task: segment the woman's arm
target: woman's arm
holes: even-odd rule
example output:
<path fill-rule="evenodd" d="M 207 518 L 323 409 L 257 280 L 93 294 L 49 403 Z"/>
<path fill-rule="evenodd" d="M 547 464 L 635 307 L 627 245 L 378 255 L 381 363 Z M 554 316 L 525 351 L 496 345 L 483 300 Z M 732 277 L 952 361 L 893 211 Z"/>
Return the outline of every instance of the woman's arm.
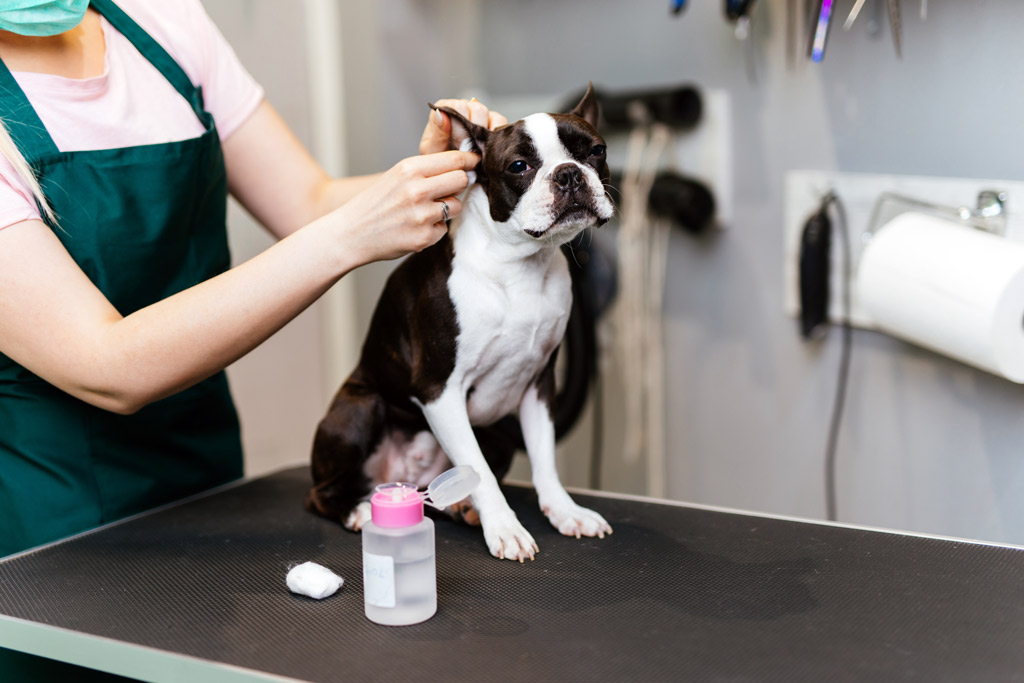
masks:
<path fill-rule="evenodd" d="M 331 179 L 308 152 L 269 103 L 264 101 L 250 117 L 223 142 L 231 192 L 253 216 L 278 238 L 283 238 L 303 226 L 339 207 L 378 179 L 379 175 Z M 448 149 L 451 127 L 446 115 L 432 112 L 420 141 L 420 154 L 438 153 Z M 504 117 L 475 100 L 440 100 L 437 105 L 451 107 L 479 125 L 495 128 L 508 123 Z"/>
<path fill-rule="evenodd" d="M 178 392 L 225 368 L 280 329 L 350 270 L 371 261 L 395 258 L 435 243 L 445 232 L 438 199 L 447 201 L 451 217 L 461 212 L 461 203 L 452 196 L 463 191 L 479 157 L 463 152 L 446 152 L 405 159 L 384 174 L 343 179 L 329 178 L 266 101 L 223 144 L 231 192 L 281 241 L 263 253 L 223 274 L 123 318 L 87 278 L 49 228 L 39 220 L 28 220 L 0 230 L 0 351 L 49 382 L 85 401 L 115 412 L 130 413 L 155 400 Z M 419 149 L 424 153 L 447 149 L 451 123 L 442 117 L 428 121 Z M 443 100 L 481 125 L 499 126 L 505 119 L 476 102 Z"/>
<path fill-rule="evenodd" d="M 0 230 L 0 351 L 52 384 L 85 401 L 114 412 L 131 413 L 150 402 L 180 391 L 226 367 L 286 324 L 347 272 L 362 264 L 423 249 L 445 234 L 438 198 L 448 202 L 452 216 L 461 211 L 461 204 L 450 196 L 461 192 L 467 185 L 466 169 L 473 169 L 479 158 L 460 151 L 408 158 L 369 183 L 340 208 L 297 228 L 313 214 L 292 196 L 293 188 L 283 184 L 276 188 L 280 203 L 251 196 L 259 216 L 288 237 L 242 265 L 123 318 L 81 271 L 52 231 L 39 220 L 27 220 Z M 296 173 L 310 173 L 302 164 L 294 165 Z M 269 140 L 271 150 L 288 144 Z M 304 201 L 315 201 L 317 196 L 305 195 Z"/>

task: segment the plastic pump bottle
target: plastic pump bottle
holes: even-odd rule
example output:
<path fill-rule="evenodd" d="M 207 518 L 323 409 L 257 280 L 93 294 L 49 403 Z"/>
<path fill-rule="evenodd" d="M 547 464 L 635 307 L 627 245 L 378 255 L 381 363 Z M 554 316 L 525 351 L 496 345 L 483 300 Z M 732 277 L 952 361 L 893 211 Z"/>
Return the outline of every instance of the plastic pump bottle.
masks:
<path fill-rule="evenodd" d="M 371 520 L 362 527 L 364 595 L 365 614 L 371 621 L 386 625 L 410 625 L 427 620 L 435 614 L 437 607 L 434 522 L 424 516 L 424 501 L 440 510 L 462 500 L 475 490 L 480 478 L 471 467 L 462 466 L 450 469 L 432 481 L 426 494 L 419 492 L 413 483 L 389 483 L 378 486 L 371 498 Z"/>

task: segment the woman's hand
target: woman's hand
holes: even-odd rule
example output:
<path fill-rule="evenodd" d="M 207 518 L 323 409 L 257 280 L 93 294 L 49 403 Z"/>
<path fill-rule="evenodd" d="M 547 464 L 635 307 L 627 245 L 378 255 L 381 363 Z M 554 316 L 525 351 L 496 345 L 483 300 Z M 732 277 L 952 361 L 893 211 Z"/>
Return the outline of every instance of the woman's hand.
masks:
<path fill-rule="evenodd" d="M 354 255 L 359 263 L 397 258 L 411 252 L 417 252 L 437 242 L 447 231 L 442 201 L 448 206 L 447 218 L 454 218 L 462 211 L 462 203 L 455 197 L 468 187 L 467 171 L 473 169 L 480 160 L 476 154 L 458 151 L 446 151 L 404 159 L 379 177 L 372 185 L 355 196 L 335 212 L 343 231 L 341 248 Z"/>
<path fill-rule="evenodd" d="M 490 110 L 474 98 L 470 100 L 447 99 L 438 101 L 434 104 L 439 107 L 445 106 L 453 109 L 461 114 L 473 123 L 492 130 L 508 123 L 507 119 L 499 113 Z M 450 149 L 451 123 L 448 116 L 442 112 L 434 110 L 430 113 L 428 122 L 422 135 L 419 147 L 420 154 L 430 154 Z"/>

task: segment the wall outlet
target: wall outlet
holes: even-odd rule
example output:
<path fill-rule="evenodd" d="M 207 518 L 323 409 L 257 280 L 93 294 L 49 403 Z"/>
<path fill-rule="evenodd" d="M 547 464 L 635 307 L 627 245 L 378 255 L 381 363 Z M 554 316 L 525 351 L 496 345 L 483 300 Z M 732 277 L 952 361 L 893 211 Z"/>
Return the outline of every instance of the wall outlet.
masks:
<path fill-rule="evenodd" d="M 983 190 L 1006 191 L 1007 238 L 1024 241 L 1024 182 L 1016 181 L 885 175 L 798 170 L 787 172 L 785 180 L 785 216 L 783 275 L 784 279 L 784 308 L 787 315 L 795 317 L 799 316 L 799 246 L 802 229 L 807 219 L 819 206 L 822 198 L 831 190 L 836 193 L 845 209 L 851 254 L 851 323 L 859 328 L 874 329 L 874 324 L 857 300 L 855 283 L 857 268 L 865 242 L 864 238 L 875 203 L 883 193 L 889 192 L 950 207 L 975 207 L 978 193 Z M 833 234 L 829 318 L 834 324 L 843 322 L 842 295 L 843 254 L 841 240 L 837 232 Z M 833 230 L 841 227 L 833 220 Z"/>

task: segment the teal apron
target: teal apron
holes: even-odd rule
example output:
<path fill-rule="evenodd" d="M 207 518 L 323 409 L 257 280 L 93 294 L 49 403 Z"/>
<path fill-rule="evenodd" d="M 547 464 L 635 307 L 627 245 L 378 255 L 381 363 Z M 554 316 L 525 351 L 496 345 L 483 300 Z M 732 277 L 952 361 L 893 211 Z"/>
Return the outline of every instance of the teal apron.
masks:
<path fill-rule="evenodd" d="M 93 151 L 60 152 L 8 69 L 0 63 L 0 112 L 16 144 L 34 170 L 58 218 L 60 228 L 52 228 L 75 261 L 123 316 L 224 272 L 230 266 L 225 223 L 227 190 L 224 160 L 213 118 L 203 107 L 203 96 L 170 55 L 110 0 L 92 0 L 94 7 L 146 57 L 189 103 L 206 130 L 200 137 L 178 142 Z M 0 556 L 70 535 L 218 485 L 242 476 L 242 460 L 238 420 L 223 372 L 183 392 L 151 404 L 129 417 L 106 412 L 69 396 L 0 353 Z"/>

